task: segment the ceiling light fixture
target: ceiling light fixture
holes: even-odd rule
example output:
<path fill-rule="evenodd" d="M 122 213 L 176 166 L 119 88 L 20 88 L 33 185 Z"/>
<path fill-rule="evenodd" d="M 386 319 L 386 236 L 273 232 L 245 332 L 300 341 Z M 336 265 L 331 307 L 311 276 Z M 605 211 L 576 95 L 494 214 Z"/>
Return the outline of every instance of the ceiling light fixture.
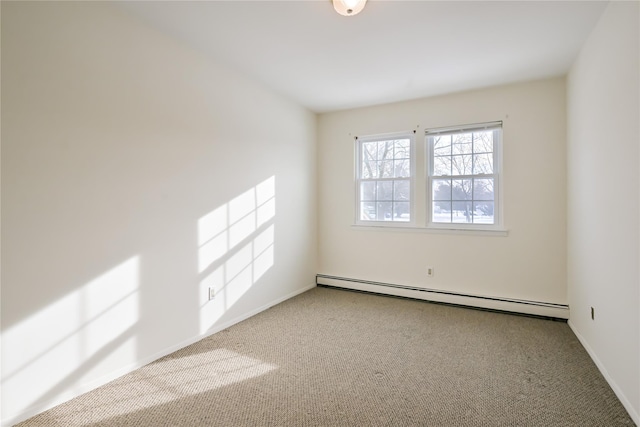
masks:
<path fill-rule="evenodd" d="M 336 12 L 344 16 L 352 16 L 357 14 L 362 11 L 365 5 L 367 0 L 332 0 L 334 8 Z"/>

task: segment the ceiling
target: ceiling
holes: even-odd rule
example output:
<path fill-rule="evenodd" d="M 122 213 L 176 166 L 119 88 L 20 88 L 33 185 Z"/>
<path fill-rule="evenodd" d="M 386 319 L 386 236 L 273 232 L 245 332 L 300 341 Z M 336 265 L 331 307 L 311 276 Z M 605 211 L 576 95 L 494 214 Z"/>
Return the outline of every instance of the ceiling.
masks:
<path fill-rule="evenodd" d="M 606 7 L 606 1 L 423 1 L 369 0 L 363 12 L 353 17 L 340 16 L 334 11 L 330 0 L 236 1 L 157 1 L 118 3 L 122 7 L 163 31 L 193 46 L 240 73 L 257 80 L 315 112 L 324 112 L 412 99 L 508 83 L 562 75 L 566 73 L 581 47 Z"/>

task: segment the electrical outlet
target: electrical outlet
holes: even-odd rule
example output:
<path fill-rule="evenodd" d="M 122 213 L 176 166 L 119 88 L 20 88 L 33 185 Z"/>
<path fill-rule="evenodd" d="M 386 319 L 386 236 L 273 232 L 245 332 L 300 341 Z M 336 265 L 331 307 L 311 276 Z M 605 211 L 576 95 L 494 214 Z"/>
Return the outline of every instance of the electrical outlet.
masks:
<path fill-rule="evenodd" d="M 591 319 L 594 320 L 595 320 L 595 311 L 593 307 L 590 308 L 591 312 Z"/>
<path fill-rule="evenodd" d="M 434 275 L 434 271 L 433 267 L 428 267 L 426 268 L 427 274 L 428 277 L 432 277 Z"/>
<path fill-rule="evenodd" d="M 214 288 L 210 287 L 209 290 L 209 300 L 213 300 L 215 296 L 215 292 Z"/>

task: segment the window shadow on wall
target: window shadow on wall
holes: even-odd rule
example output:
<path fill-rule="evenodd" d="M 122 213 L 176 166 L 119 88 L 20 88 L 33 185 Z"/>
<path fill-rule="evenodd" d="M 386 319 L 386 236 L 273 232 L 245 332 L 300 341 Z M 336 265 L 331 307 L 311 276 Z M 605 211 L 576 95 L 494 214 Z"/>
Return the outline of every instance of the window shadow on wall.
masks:
<path fill-rule="evenodd" d="M 275 260 L 275 217 L 276 213 L 275 194 L 275 175 L 265 180 L 207 214 L 198 220 L 198 271 L 199 275 L 200 333 L 205 333 L 250 289 L 273 267 Z"/>

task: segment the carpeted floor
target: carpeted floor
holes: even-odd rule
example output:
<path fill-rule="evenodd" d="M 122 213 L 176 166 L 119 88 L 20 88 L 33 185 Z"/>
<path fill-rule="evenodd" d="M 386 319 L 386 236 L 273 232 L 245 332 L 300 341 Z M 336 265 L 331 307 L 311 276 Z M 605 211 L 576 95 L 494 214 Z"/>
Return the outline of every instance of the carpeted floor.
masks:
<path fill-rule="evenodd" d="M 19 424 L 20 427 L 45 426 L 482 426 L 629 426 L 635 425 L 566 323 L 325 288 L 315 288 L 243 322 L 148 365 L 99 388 Z"/>

